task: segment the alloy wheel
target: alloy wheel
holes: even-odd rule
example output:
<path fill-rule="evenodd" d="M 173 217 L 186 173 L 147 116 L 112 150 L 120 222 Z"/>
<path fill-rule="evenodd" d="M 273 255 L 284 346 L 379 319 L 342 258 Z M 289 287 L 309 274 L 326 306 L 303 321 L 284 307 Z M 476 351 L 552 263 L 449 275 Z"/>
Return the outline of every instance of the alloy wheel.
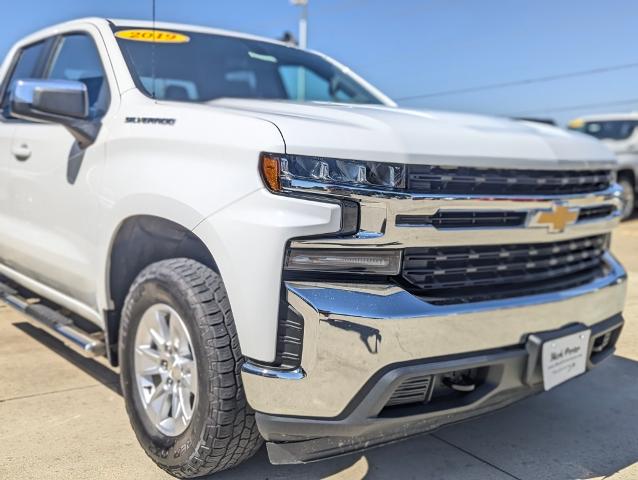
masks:
<path fill-rule="evenodd" d="M 189 333 L 183 320 L 173 308 L 164 304 L 156 304 L 147 309 L 140 320 L 135 339 L 134 365 L 137 387 L 145 411 L 149 420 L 159 431 L 168 436 L 177 436 L 184 432 L 190 423 L 197 403 L 197 366 Z"/>

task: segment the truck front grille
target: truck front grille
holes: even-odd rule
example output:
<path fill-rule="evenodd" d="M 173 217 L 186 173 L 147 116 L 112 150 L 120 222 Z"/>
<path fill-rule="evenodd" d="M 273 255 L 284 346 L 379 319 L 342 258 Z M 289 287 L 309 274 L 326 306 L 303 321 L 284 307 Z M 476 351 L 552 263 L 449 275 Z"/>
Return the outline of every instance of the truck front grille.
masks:
<path fill-rule="evenodd" d="M 407 187 L 409 191 L 417 193 L 448 194 L 460 195 L 469 194 L 504 195 L 560 195 L 586 193 L 600 191 L 609 187 L 613 181 L 613 173 L 609 170 L 574 171 L 530 170 L 506 169 L 489 169 L 462 167 L 443 167 L 423 165 L 409 165 L 408 170 L 408 176 Z"/>
<path fill-rule="evenodd" d="M 443 304 L 468 302 L 540 293 L 568 288 L 591 281 L 602 272 L 604 265 L 603 256 L 607 243 L 607 235 L 600 235 L 580 239 L 548 243 L 462 247 L 437 247 L 409 248 L 405 250 L 401 275 L 412 291 L 433 303 Z"/>

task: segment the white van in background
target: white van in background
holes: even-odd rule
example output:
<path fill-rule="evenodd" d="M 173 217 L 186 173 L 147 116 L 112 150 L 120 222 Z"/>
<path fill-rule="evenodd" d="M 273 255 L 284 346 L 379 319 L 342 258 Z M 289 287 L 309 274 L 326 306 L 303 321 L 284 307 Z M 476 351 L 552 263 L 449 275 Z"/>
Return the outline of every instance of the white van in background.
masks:
<path fill-rule="evenodd" d="M 624 202 L 623 219 L 630 217 L 637 206 L 636 195 L 638 188 L 638 128 L 638 112 L 633 113 L 593 115 L 576 119 L 567 124 L 570 130 L 577 130 L 595 137 L 604 142 L 617 156 L 619 164 L 618 182 L 623 188 L 623 198 Z"/>

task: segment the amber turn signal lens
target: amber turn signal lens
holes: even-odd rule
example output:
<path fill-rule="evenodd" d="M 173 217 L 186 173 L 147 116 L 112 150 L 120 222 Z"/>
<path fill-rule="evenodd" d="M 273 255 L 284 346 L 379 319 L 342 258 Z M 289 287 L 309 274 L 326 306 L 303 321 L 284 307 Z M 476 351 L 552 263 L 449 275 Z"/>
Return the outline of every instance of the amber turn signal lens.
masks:
<path fill-rule="evenodd" d="M 279 159 L 268 155 L 262 155 L 261 160 L 261 172 L 265 183 L 268 188 L 273 191 L 281 191 L 280 174 L 280 168 Z"/>

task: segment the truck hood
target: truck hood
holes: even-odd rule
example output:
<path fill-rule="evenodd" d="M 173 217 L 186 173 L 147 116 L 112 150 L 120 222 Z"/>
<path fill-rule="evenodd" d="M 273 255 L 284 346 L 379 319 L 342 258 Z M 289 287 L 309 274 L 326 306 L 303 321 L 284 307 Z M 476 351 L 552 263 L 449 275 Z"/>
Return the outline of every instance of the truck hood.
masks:
<path fill-rule="evenodd" d="M 413 164 L 429 164 L 461 166 L 562 169 L 615 168 L 614 154 L 600 142 L 587 135 L 569 132 L 548 125 L 477 115 L 406 109 L 388 106 L 356 105 L 317 102 L 307 103 L 244 99 L 218 99 L 209 105 L 270 121 L 278 127 L 285 141 L 286 153 Z"/>

